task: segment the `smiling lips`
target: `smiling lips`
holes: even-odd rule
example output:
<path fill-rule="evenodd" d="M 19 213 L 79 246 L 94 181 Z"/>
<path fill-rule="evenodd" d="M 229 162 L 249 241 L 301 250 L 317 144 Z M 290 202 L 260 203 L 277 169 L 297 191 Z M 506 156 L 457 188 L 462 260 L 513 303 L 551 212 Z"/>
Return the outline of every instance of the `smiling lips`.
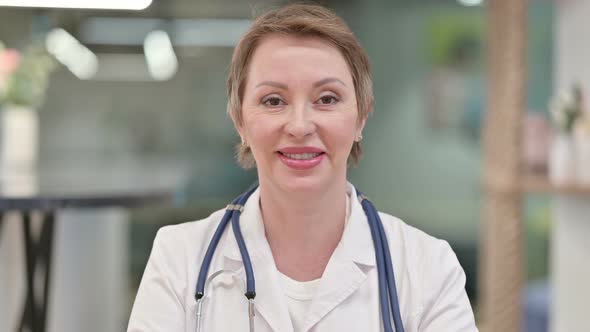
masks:
<path fill-rule="evenodd" d="M 286 165 L 291 168 L 299 170 L 303 170 L 310 169 L 320 164 L 326 153 L 322 150 L 317 148 L 311 147 L 287 147 L 289 148 L 284 148 L 277 151 L 280 160 Z"/>

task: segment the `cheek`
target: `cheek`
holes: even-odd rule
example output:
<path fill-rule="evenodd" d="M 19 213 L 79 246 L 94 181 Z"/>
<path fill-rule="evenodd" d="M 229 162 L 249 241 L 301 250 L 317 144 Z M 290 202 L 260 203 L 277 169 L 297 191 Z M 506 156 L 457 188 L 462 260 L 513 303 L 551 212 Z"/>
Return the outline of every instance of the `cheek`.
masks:
<path fill-rule="evenodd" d="M 243 129 L 247 138 L 253 149 L 259 149 L 266 145 L 269 145 L 274 141 L 270 139 L 274 136 L 272 135 L 277 135 L 277 126 L 273 119 L 265 116 L 257 116 L 254 112 L 244 117 L 243 125 Z"/>
<path fill-rule="evenodd" d="M 345 150 L 347 151 L 351 148 L 356 136 L 357 126 L 357 121 L 356 116 L 347 115 L 342 117 L 329 119 L 324 125 L 326 136 L 325 134 L 326 143 L 331 145 L 331 149 Z"/>

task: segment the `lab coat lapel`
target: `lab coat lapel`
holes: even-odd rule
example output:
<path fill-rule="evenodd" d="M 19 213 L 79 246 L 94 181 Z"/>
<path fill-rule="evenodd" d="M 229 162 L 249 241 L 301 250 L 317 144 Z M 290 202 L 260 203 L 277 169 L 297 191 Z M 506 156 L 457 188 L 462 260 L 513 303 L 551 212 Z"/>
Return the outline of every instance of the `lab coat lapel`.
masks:
<path fill-rule="evenodd" d="M 330 259 L 310 308 L 303 331 L 307 331 L 320 321 L 341 303 L 358 290 L 361 285 L 365 282 L 368 272 L 375 267 L 375 259 L 372 240 L 369 227 L 367 225 L 367 219 L 357 198 L 356 191 L 352 185 L 348 183 L 348 190 L 351 200 L 351 213 L 343 234 L 341 241 Z"/>
<path fill-rule="evenodd" d="M 288 309 L 278 277 L 278 272 L 270 248 L 266 239 L 259 204 L 259 190 L 256 190 L 248 200 L 241 215 L 240 225 L 250 256 L 254 272 L 256 291 L 255 305 L 257 313 L 269 324 L 273 331 L 280 331 L 293 332 L 293 329 Z M 226 233 L 223 245 L 224 261 L 224 269 L 236 270 L 241 279 L 245 280 L 245 273 L 240 252 L 234 237 L 233 230 L 230 224 Z"/>
<path fill-rule="evenodd" d="M 253 260 L 257 289 L 257 293 L 255 301 L 255 305 L 259 314 L 264 318 L 271 327 L 273 331 L 284 331 L 293 332 L 293 328 L 284 293 L 278 280 L 276 267 L 271 257 L 270 261 L 267 256 L 258 256 Z"/>

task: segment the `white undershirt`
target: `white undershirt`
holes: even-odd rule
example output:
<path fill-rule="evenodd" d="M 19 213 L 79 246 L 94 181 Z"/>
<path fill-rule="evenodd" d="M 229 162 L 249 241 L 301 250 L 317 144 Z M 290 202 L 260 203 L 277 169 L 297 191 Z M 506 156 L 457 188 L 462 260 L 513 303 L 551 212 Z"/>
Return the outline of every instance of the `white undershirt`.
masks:
<path fill-rule="evenodd" d="M 301 331 L 305 322 L 307 313 L 311 305 L 313 297 L 321 280 L 321 278 L 316 279 L 311 281 L 301 282 L 294 280 L 283 274 L 279 273 L 293 327 L 296 332 Z"/>
<path fill-rule="evenodd" d="M 321 278 L 309 281 L 303 282 L 296 281 L 285 275 L 279 272 L 280 279 L 284 292 L 293 327 L 295 332 L 301 331 L 305 322 L 307 313 L 311 305 L 314 296 L 321 280 Z M 345 226 L 348 220 L 350 213 L 350 200 L 348 192 L 346 198 L 346 205 Z"/>

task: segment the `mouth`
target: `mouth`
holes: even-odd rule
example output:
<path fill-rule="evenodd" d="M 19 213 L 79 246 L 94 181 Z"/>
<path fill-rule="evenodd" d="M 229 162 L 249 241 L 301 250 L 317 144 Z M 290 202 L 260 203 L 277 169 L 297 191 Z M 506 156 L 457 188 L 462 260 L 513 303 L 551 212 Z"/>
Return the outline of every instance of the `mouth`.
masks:
<path fill-rule="evenodd" d="M 290 159 L 299 160 L 310 160 L 319 156 L 320 155 L 324 154 L 324 152 L 303 153 L 287 153 L 279 151 L 278 152 L 279 154 Z"/>
<path fill-rule="evenodd" d="M 305 170 L 313 168 L 319 165 L 322 161 L 326 153 L 320 149 L 308 147 L 298 148 L 300 147 L 293 147 L 289 148 L 285 148 L 277 151 L 279 158 L 285 165 L 293 169 L 300 170 Z"/>

